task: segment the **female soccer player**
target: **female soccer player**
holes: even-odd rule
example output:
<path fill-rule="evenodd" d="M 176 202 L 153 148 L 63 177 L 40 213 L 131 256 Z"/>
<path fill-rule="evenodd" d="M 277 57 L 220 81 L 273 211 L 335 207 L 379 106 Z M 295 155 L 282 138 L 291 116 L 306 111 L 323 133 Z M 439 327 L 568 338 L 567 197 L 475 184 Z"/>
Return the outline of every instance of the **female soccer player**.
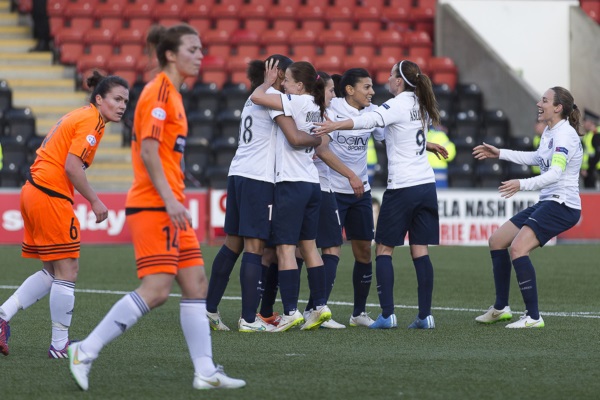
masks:
<path fill-rule="evenodd" d="M 321 324 L 331 318 L 331 312 L 326 304 L 325 272 L 322 260 L 315 243 L 317 232 L 320 201 L 320 190 L 318 173 L 313 161 L 314 147 L 294 147 L 284 136 L 278 135 L 276 146 L 276 167 L 275 174 L 276 182 L 274 199 L 272 238 L 276 248 L 278 262 L 280 291 L 285 311 L 275 331 L 284 331 L 305 322 L 302 328 L 306 330 L 318 328 Z M 277 73 L 276 63 L 267 63 L 265 82 L 255 90 L 250 99 L 255 103 L 272 109 L 284 111 L 285 115 L 293 117 L 298 129 L 311 134 L 314 129 L 314 122 L 322 121 L 325 110 L 325 84 L 312 65 L 307 62 L 295 62 L 286 69 L 284 84 L 285 95 L 265 93 L 276 79 Z M 315 307 L 307 321 L 297 309 L 299 280 L 298 266 L 294 255 L 297 244 L 306 263 L 310 291 Z"/>
<path fill-rule="evenodd" d="M 581 200 L 579 194 L 579 174 L 583 157 L 583 151 L 578 132 L 580 121 L 580 113 L 570 92 L 562 87 L 554 87 L 547 90 L 537 104 L 538 110 L 538 120 L 546 125 L 537 150 L 532 152 L 523 152 L 497 148 L 485 143 L 474 148 L 473 154 L 476 159 L 498 158 L 520 164 L 540 167 L 541 175 L 529 179 L 509 180 L 501 183 L 499 191 L 503 198 L 509 198 L 521 190 L 541 190 L 539 202 L 518 213 L 494 232 L 489 240 L 496 294 L 496 300 L 486 313 L 476 318 L 477 322 L 488 324 L 512 319 L 512 313 L 508 303 L 512 261 L 526 309 L 524 315 L 517 321 L 507 325 L 506 328 L 542 328 L 545 324 L 539 312 L 535 269 L 529 257 L 530 251 L 543 246 L 552 238 L 574 226 L 579 220 L 581 213 Z"/>
<path fill-rule="evenodd" d="M 126 218 L 132 237 L 140 286 L 117 302 L 87 338 L 69 346 L 70 369 L 75 380 L 83 391 L 89 388 L 88 376 L 92 362 L 97 358 L 102 348 L 129 329 L 143 316 L 167 300 L 174 279 L 181 287 L 180 318 L 183 332 L 195 370 L 193 385 L 195 389 L 239 388 L 245 386 L 245 381 L 228 377 L 221 368 L 213 363 L 211 339 L 205 304 L 207 284 L 200 245 L 192 226 L 191 218 L 184 205 L 184 175 L 181 167 L 188 127 L 181 95 L 178 90 L 187 77 L 197 77 L 203 56 L 201 42 L 197 32 L 190 26 L 183 24 L 170 27 L 155 26 L 148 33 L 147 42 L 155 51 L 161 71 L 143 90 L 135 110 L 132 144 L 132 159 L 135 179 L 126 199 Z"/>
<path fill-rule="evenodd" d="M 212 330 L 230 330 L 222 321 L 217 308 L 226 288 L 231 272 L 240 253 L 244 250 L 240 271 L 240 281 L 242 288 L 242 314 L 238 324 L 239 331 L 246 332 L 272 331 L 275 327 L 256 317 L 256 310 L 259 302 L 261 282 L 267 267 L 263 267 L 261 260 L 266 241 L 269 237 L 271 229 L 271 217 L 275 184 L 275 144 L 277 134 L 286 135 L 295 146 L 309 147 L 318 145 L 322 140 L 297 129 L 294 120 L 282 112 L 263 107 L 247 100 L 241 115 L 239 144 L 229 170 L 225 224 L 226 239 L 213 263 L 207 298 L 207 314 Z M 286 69 L 293 61 L 287 57 L 280 55 L 272 55 L 266 61 L 276 60 L 278 64 L 277 77 L 266 93 L 281 94 L 283 80 Z M 249 64 L 247 74 L 251 82 L 253 90 L 264 82 L 265 62 L 256 60 Z"/>
<path fill-rule="evenodd" d="M 439 219 L 434 175 L 425 153 L 427 149 L 426 134 L 430 121 L 439 122 L 439 114 L 429 78 L 421 72 L 417 64 L 404 60 L 392 66 L 389 82 L 390 91 L 395 97 L 373 111 L 342 121 L 325 121 L 317 130 L 317 134 L 324 134 L 338 130 L 367 129 L 378 127 L 386 127 L 385 139 L 388 159 L 388 187 L 384 194 L 376 230 L 376 268 L 377 286 L 382 312 L 369 327 L 373 329 L 396 328 L 398 323 L 394 312 L 393 291 L 394 277 L 392 259 L 394 247 L 404 243 L 404 238 L 408 231 L 411 254 L 417 275 L 419 314 L 409 328 L 430 329 L 435 327 L 431 312 L 431 299 L 433 287 L 433 267 L 428 254 L 428 244 L 439 244 Z M 444 155 L 443 147 L 437 146 L 431 149 L 439 154 Z"/>
<path fill-rule="evenodd" d="M 129 96 L 128 82 L 117 76 L 104 77 L 96 71 L 86 82 L 92 90 L 89 105 L 73 111 L 62 117 L 49 132 L 40 147 L 21 192 L 21 211 L 24 221 L 23 258 L 39 258 L 43 264 L 43 269 L 28 277 L 10 298 L 0 306 L 0 352 L 5 355 L 10 354 L 7 342 L 10 334 L 9 322 L 19 310 L 27 308 L 50 293 L 49 301 L 52 326 L 52 340 L 48 353 L 49 358 L 67 358 L 68 332 L 74 307 L 74 289 L 79 267 L 80 243 L 80 224 L 73 210 L 74 187 L 89 202 L 98 224 L 108 217 L 108 210 L 87 181 L 85 170 L 91 166 L 103 135 L 106 123 L 120 121 L 124 113 Z"/>

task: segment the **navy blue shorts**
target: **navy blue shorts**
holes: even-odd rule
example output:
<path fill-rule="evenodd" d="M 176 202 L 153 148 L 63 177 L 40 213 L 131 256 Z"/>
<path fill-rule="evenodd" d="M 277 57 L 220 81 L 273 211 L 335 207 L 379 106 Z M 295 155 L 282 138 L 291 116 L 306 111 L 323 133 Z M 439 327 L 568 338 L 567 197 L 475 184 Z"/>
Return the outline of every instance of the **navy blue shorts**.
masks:
<path fill-rule="evenodd" d="M 295 245 L 302 240 L 315 240 L 317 235 L 321 197 L 320 183 L 298 182 L 280 182 L 275 185 L 275 190 L 272 227 L 272 233 L 271 242 L 276 245 L 284 244 Z"/>
<path fill-rule="evenodd" d="M 271 228 L 272 211 L 274 195 L 274 184 L 239 176 L 228 176 L 228 182 L 224 230 L 226 234 L 252 238 L 258 238 L 264 240 L 269 239 Z"/>
<path fill-rule="evenodd" d="M 534 232 L 542 248 L 550 239 L 561 233 L 566 231 L 574 226 L 579 221 L 581 214 L 581 210 L 571 208 L 562 203 L 549 200 L 545 201 L 541 201 L 530 207 L 520 212 L 509 220 L 520 229 L 525 225 L 529 226 Z"/>
<path fill-rule="evenodd" d="M 403 245 L 407 231 L 409 236 L 409 245 L 439 245 L 439 219 L 436 186 L 434 182 L 405 188 L 386 190 L 383 195 L 381 208 L 379 213 L 375 242 L 391 247 Z"/>
<path fill-rule="evenodd" d="M 342 231 L 336 199 L 335 193 L 322 191 L 321 194 L 321 202 L 320 209 L 319 224 L 316 241 L 317 248 L 327 248 L 340 246 L 343 244 Z"/>
<path fill-rule="evenodd" d="M 371 241 L 374 237 L 374 227 L 371 191 L 367 191 L 359 199 L 353 194 L 346 194 L 336 193 L 336 197 L 341 223 L 345 230 L 347 240 L 362 240 Z"/>

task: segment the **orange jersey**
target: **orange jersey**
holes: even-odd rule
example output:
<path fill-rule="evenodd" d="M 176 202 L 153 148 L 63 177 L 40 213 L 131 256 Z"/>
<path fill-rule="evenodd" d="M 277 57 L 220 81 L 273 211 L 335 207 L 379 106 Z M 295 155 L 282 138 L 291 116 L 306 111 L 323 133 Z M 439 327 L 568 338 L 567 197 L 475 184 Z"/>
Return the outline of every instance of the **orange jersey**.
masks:
<path fill-rule="evenodd" d="M 164 206 L 164 202 L 152 182 L 141 156 L 141 144 L 143 140 L 156 140 L 160 141 L 159 154 L 164 172 L 169 185 L 175 196 L 180 202 L 184 202 L 184 176 L 182 164 L 188 128 L 186 116 L 181 95 L 163 71 L 151 81 L 144 88 L 137 103 L 134 116 L 134 123 L 131 146 L 132 150 L 132 162 L 134 174 L 134 180 L 132 186 L 127 195 L 126 207 L 135 208 L 158 207 Z"/>
<path fill-rule="evenodd" d="M 87 169 L 92 163 L 104 132 L 105 124 L 95 105 L 91 104 L 67 113 L 52 128 L 37 151 L 37 156 L 30 170 L 33 181 L 38 185 L 64 195 L 72 200 L 74 195 L 74 188 L 65 171 L 65 166 L 68 153 L 74 154 L 81 159 Z"/>

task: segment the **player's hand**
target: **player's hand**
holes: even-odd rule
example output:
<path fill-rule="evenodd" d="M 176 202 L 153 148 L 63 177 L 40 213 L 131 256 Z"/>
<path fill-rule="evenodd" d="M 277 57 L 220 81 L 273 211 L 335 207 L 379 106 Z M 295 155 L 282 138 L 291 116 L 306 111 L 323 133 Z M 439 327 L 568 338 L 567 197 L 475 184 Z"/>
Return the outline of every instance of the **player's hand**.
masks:
<path fill-rule="evenodd" d="M 175 199 L 166 204 L 166 210 L 170 218 L 173 223 L 177 228 L 182 230 L 186 230 L 188 225 L 192 228 L 192 222 L 191 217 L 188 212 L 184 205 Z"/>
<path fill-rule="evenodd" d="M 494 146 L 488 144 L 484 142 L 482 145 L 479 145 L 474 148 L 472 153 L 475 159 L 480 160 L 499 158 L 500 150 Z"/>
<path fill-rule="evenodd" d="M 438 159 L 442 159 L 442 157 L 447 160 L 448 156 L 448 152 L 447 149 L 443 146 L 439 144 L 428 142 L 427 142 L 426 146 L 426 150 L 435 154 Z"/>
<path fill-rule="evenodd" d="M 511 197 L 519 191 L 520 191 L 520 184 L 519 180 L 515 179 L 507 181 L 504 182 L 503 181 L 499 187 L 499 191 L 501 195 L 501 197 L 505 198 L 509 198 Z"/>
<path fill-rule="evenodd" d="M 100 199 L 99 199 L 91 203 L 92 210 L 94 213 L 96 217 L 96 223 L 100 223 L 108 218 L 108 209 Z"/>
<path fill-rule="evenodd" d="M 316 122 L 315 125 L 317 127 L 314 132 L 314 136 L 315 136 L 319 137 L 330 133 L 336 130 L 336 123 L 332 121 L 326 116 L 324 122 L 320 123 Z"/>
<path fill-rule="evenodd" d="M 272 59 L 266 62 L 265 63 L 265 69 L 264 82 L 270 86 L 274 84 L 277 79 L 278 75 L 278 70 L 277 66 L 279 61 L 277 60 Z"/>
<path fill-rule="evenodd" d="M 348 178 L 350 184 L 353 190 L 356 197 L 359 198 L 364 194 L 364 184 L 359 177 L 355 174 L 352 175 L 352 176 Z"/>

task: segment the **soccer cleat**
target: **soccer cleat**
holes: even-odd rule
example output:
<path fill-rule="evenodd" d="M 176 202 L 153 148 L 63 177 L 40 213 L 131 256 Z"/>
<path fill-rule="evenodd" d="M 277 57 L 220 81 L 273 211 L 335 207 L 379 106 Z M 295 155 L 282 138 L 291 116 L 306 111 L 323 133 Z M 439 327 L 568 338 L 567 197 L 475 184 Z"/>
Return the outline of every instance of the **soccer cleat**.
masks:
<path fill-rule="evenodd" d="M 281 332 L 286 331 L 295 326 L 302 324 L 304 321 L 302 314 L 297 310 L 290 315 L 282 315 L 278 326 L 271 332 Z"/>
<path fill-rule="evenodd" d="M 206 377 L 197 372 L 194 376 L 193 387 L 196 389 L 233 389 L 245 387 L 246 383 L 244 380 L 232 378 L 227 376 L 224 372 L 222 366 L 218 365 L 216 370 L 214 374 L 210 376 Z"/>
<path fill-rule="evenodd" d="M 8 321 L 4 321 L 6 320 L 0 318 L 0 353 L 4 354 L 5 356 L 9 355 L 9 350 L 8 343 L 7 343 L 10 336 L 10 327 Z"/>
<path fill-rule="evenodd" d="M 65 359 L 69 358 L 68 356 L 68 352 L 67 350 L 70 344 L 70 341 L 68 341 L 65 346 L 62 350 L 57 350 L 52 344 L 50 347 L 48 351 L 48 357 L 51 359 Z"/>
<path fill-rule="evenodd" d="M 344 329 L 347 327 L 346 326 L 333 320 L 334 319 L 330 319 L 330 320 L 323 322 L 320 327 L 322 328 L 333 329 Z"/>
<path fill-rule="evenodd" d="M 71 374 L 82 391 L 87 391 L 89 387 L 88 377 L 92 364 L 92 359 L 85 359 L 85 354 L 80 350 L 81 342 L 70 343 L 68 347 L 69 366 Z"/>
<path fill-rule="evenodd" d="M 363 326 L 368 327 L 372 325 L 375 321 L 365 312 L 361 312 L 358 316 L 351 316 L 349 321 L 349 325 L 352 327 Z"/>
<path fill-rule="evenodd" d="M 238 328 L 239 332 L 269 332 L 273 331 L 276 327 L 270 324 L 264 322 L 262 319 L 258 318 L 252 323 L 246 322 L 244 318 L 240 318 L 238 324 Z"/>
<path fill-rule="evenodd" d="M 207 311 L 206 314 L 209 321 L 209 324 L 212 330 L 217 331 L 230 331 L 230 329 L 224 324 L 222 320 L 219 312 L 213 313 Z"/>
<path fill-rule="evenodd" d="M 368 327 L 371 329 L 384 329 L 397 328 L 397 319 L 394 313 L 389 316 L 390 317 L 384 318 L 381 313 L 376 320 Z"/>
<path fill-rule="evenodd" d="M 510 324 L 506 325 L 506 328 L 543 328 L 545 325 L 544 321 L 541 316 L 536 320 L 527 315 L 527 311 L 525 311 L 525 314 L 521 316 L 519 320 Z"/>
<path fill-rule="evenodd" d="M 407 327 L 410 329 L 433 329 L 435 328 L 435 324 L 434 319 L 432 315 L 428 315 L 425 319 L 419 319 L 418 317 Z"/>
<path fill-rule="evenodd" d="M 502 321 L 507 321 L 512 319 L 512 314 L 511 310 L 509 306 L 504 307 L 501 311 L 494 308 L 494 306 L 490 306 L 487 312 L 475 318 L 476 322 L 484 324 L 490 324 Z"/>
<path fill-rule="evenodd" d="M 325 321 L 329 321 L 332 315 L 331 311 L 327 305 L 322 306 L 310 311 L 308 317 L 305 317 L 305 323 L 302 325 L 301 330 L 311 330 L 319 328 Z"/>
<path fill-rule="evenodd" d="M 280 313 L 274 312 L 273 313 L 271 317 L 264 317 L 259 313 L 258 312 L 256 316 L 266 323 L 271 325 L 276 326 L 278 325 L 281 318 L 279 314 Z"/>

